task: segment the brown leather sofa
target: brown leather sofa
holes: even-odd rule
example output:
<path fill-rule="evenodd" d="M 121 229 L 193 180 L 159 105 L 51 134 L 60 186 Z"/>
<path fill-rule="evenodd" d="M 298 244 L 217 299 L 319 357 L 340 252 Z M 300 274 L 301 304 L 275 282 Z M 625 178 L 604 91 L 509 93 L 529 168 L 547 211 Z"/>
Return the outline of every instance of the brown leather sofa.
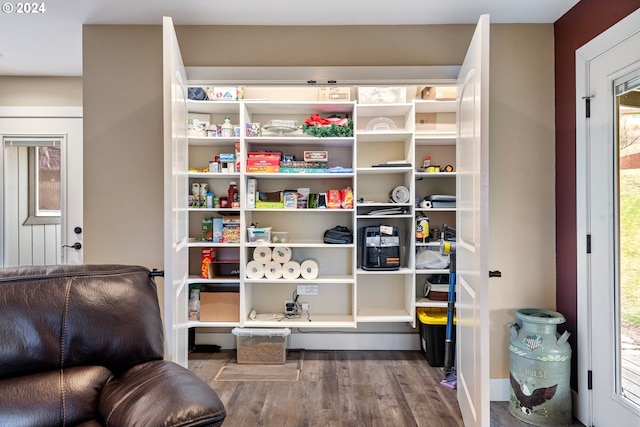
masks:
<path fill-rule="evenodd" d="M 221 426 L 226 415 L 224 406 L 214 391 L 192 372 L 174 363 L 163 360 L 164 349 L 163 328 L 155 283 L 148 269 L 135 266 L 105 265 L 84 265 L 78 266 L 26 267 L 0 269 L 0 426 L 116 426 L 121 427 L 144 426 Z"/>

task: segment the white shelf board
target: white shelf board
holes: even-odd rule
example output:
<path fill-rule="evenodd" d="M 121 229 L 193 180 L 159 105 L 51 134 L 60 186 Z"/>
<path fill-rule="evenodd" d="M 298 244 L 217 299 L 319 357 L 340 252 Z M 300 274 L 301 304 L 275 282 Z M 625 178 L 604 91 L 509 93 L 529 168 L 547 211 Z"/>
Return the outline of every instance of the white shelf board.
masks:
<path fill-rule="evenodd" d="M 284 283 L 311 284 L 331 283 L 346 284 L 353 284 L 355 280 L 353 276 L 345 275 L 321 275 L 315 279 L 306 279 L 302 278 L 292 279 L 268 279 L 264 278 L 260 279 L 251 279 L 245 278 L 244 280 L 245 284 L 261 284 Z"/>
<path fill-rule="evenodd" d="M 448 303 L 446 302 L 448 301 L 434 301 L 427 298 L 419 298 L 416 302 L 416 307 L 430 307 L 443 308 L 447 308 Z"/>
<path fill-rule="evenodd" d="M 188 284 L 204 284 L 202 285 L 211 284 L 233 284 L 238 285 L 240 281 L 240 278 L 210 278 L 212 279 L 207 278 L 203 278 L 196 276 L 190 276 L 187 280 Z"/>
<path fill-rule="evenodd" d="M 204 172 L 189 172 L 188 175 L 189 178 L 201 178 L 232 179 L 239 179 L 240 175 L 239 173 L 224 173 L 216 172 L 218 173 Z"/>
<path fill-rule="evenodd" d="M 260 145 L 268 146 L 295 145 L 318 145 L 338 147 L 348 147 L 353 145 L 354 137 L 329 137 L 323 138 L 311 136 L 286 136 L 272 136 L 250 137 L 244 138 L 246 143 L 253 147 Z"/>
<path fill-rule="evenodd" d="M 348 173 L 259 173 L 247 172 L 245 177 L 260 179 L 258 178 L 281 179 L 332 179 L 351 178 L 355 175 L 352 172 Z"/>
<path fill-rule="evenodd" d="M 316 213 L 327 214 L 331 214 L 349 212 L 351 212 L 355 209 L 331 208 L 316 208 L 310 209 L 286 208 L 248 208 L 244 210 L 247 212 L 277 212 L 286 213 L 307 214 Z"/>
<path fill-rule="evenodd" d="M 191 146 L 227 146 L 231 147 L 240 140 L 240 137 L 235 137 L 231 138 L 225 137 L 206 137 L 188 136 L 188 144 Z"/>
<path fill-rule="evenodd" d="M 302 328 L 306 327 L 311 328 L 316 328 L 320 327 L 325 328 L 355 328 L 356 324 L 353 315 L 331 315 L 313 314 L 313 308 L 310 315 L 310 322 L 307 318 L 306 313 L 303 313 L 300 318 L 290 319 L 285 318 L 281 320 L 257 320 L 245 319 L 243 327 L 263 327 L 276 328 L 289 327 Z"/>
<path fill-rule="evenodd" d="M 226 321 L 222 322 L 218 322 L 208 321 L 205 322 L 201 321 L 191 320 L 187 322 L 187 328 L 196 327 L 239 327 L 241 322 L 230 322 Z"/>
<path fill-rule="evenodd" d="M 443 178 L 454 178 L 458 175 L 457 174 L 456 172 L 437 172 L 433 173 L 425 172 L 416 172 L 415 175 L 416 178 L 434 179 Z"/>
<path fill-rule="evenodd" d="M 413 322 L 414 318 L 403 308 L 359 308 L 356 318 L 358 322 Z"/>
<path fill-rule="evenodd" d="M 371 274 L 376 275 L 402 275 L 413 274 L 414 270 L 407 267 L 402 267 L 397 270 L 365 270 L 361 268 L 357 268 L 357 275 L 367 275 Z"/>
<path fill-rule="evenodd" d="M 420 208 L 419 207 L 415 208 L 415 213 L 421 212 L 425 213 L 434 212 L 456 212 L 456 208 Z"/>
<path fill-rule="evenodd" d="M 417 146 L 425 146 L 438 145 L 436 146 L 448 145 L 452 146 L 456 145 L 457 139 L 455 132 L 433 131 L 417 131 L 414 136 L 415 144 Z"/>
<path fill-rule="evenodd" d="M 280 247 L 303 248 L 316 248 L 325 249 L 330 248 L 334 249 L 345 248 L 354 248 L 355 244 L 352 243 L 348 244 L 328 244 L 321 241 L 313 242 L 302 242 L 293 240 L 285 243 L 262 243 L 246 242 L 244 247 L 248 248 L 265 247 Z"/>
<path fill-rule="evenodd" d="M 409 173 L 413 172 L 413 166 L 407 167 L 361 167 L 356 169 L 357 175 L 374 175 L 397 174 L 402 174 Z"/>
<path fill-rule="evenodd" d="M 292 115 L 295 114 L 304 114 L 309 115 L 313 113 L 319 113 L 323 114 L 330 113 L 349 113 L 354 110 L 355 102 L 323 102 L 293 101 L 289 102 L 275 101 L 253 101 L 247 100 L 242 102 L 247 110 L 250 114 Z"/>
<path fill-rule="evenodd" d="M 241 244 L 239 243 L 216 243 L 209 241 L 194 240 L 193 240 L 190 239 L 188 243 L 188 247 L 206 247 L 235 248 L 240 248 Z"/>
<path fill-rule="evenodd" d="M 442 274 L 449 274 L 449 269 L 416 269 L 415 272 L 417 274 L 433 275 Z"/>
<path fill-rule="evenodd" d="M 379 132 L 371 131 L 370 132 L 364 131 L 358 131 L 356 135 L 358 143 L 375 142 L 388 142 L 409 140 L 413 137 L 413 133 L 409 131 L 398 130 L 398 131 Z"/>

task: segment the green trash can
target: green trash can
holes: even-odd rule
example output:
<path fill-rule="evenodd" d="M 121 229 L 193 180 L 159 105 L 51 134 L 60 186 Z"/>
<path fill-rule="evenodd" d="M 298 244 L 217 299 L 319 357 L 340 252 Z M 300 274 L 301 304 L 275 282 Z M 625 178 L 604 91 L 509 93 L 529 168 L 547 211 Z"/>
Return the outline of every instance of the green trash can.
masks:
<path fill-rule="evenodd" d="M 524 422 L 545 427 L 570 425 L 572 421 L 572 407 L 570 381 L 571 349 L 567 340 L 570 334 L 566 330 L 561 336 L 557 332 L 557 325 L 565 322 L 564 316 L 558 312 L 542 309 L 528 308 L 515 311 L 517 322 L 509 327 L 511 335 L 509 342 L 510 360 L 510 394 L 509 411 L 515 417 Z"/>

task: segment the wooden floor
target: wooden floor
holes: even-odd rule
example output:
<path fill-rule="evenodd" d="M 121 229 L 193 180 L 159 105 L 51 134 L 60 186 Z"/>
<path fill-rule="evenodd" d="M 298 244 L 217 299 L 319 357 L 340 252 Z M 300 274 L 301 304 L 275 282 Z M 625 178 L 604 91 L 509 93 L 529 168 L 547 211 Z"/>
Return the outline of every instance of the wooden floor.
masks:
<path fill-rule="evenodd" d="M 218 393 L 228 412 L 223 427 L 251 427 L 255 426 L 302 427 L 312 426 L 351 427 L 359 426 L 366 427 L 409 427 L 413 426 L 436 427 L 462 427 L 463 423 L 456 399 L 456 391 L 439 385 L 444 376 L 442 368 L 430 367 L 421 352 L 405 351 L 304 351 L 302 356 L 301 371 L 298 381 L 218 381 L 214 380 L 224 363 L 235 363 L 234 352 L 208 353 L 192 353 L 189 358 L 189 368 L 211 386 Z M 507 402 L 491 402 L 491 427 L 531 427 L 511 416 L 508 411 Z M 300 357 L 295 351 L 289 351 L 288 359 Z M 575 422 L 575 427 L 583 425 Z"/>

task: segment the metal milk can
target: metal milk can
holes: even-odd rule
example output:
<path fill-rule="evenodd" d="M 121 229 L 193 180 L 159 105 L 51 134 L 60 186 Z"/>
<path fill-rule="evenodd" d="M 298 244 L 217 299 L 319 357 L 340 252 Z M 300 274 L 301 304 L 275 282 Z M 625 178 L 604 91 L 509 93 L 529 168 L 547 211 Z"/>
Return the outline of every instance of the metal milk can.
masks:
<path fill-rule="evenodd" d="M 525 422 L 539 426 L 569 426 L 572 421 L 572 407 L 570 381 L 571 349 L 568 340 L 570 333 L 566 331 L 560 336 L 557 332 L 556 325 L 566 322 L 564 316 L 556 311 L 529 308 L 517 310 L 515 314 L 518 322 L 509 327 L 511 335 L 509 340 L 510 362 L 510 394 L 509 411 L 515 417 Z"/>

